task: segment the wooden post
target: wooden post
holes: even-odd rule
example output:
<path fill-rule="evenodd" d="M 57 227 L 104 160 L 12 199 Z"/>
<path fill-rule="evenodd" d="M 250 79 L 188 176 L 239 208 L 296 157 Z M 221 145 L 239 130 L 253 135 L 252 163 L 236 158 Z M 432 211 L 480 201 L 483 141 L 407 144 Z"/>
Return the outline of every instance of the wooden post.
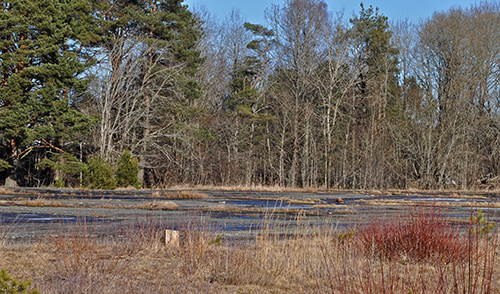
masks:
<path fill-rule="evenodd" d="M 166 231 L 165 229 L 165 244 L 168 245 L 179 246 L 179 231 L 175 230 L 171 230 L 167 229 Z"/>

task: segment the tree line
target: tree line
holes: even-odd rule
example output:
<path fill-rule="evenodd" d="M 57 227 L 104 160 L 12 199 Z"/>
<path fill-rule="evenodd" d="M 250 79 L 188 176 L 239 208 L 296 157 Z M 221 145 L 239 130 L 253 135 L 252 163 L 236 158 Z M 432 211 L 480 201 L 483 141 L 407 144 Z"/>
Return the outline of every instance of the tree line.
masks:
<path fill-rule="evenodd" d="M 475 188 L 500 175 L 500 115 L 500 2 L 488 2 L 436 12 L 416 23 L 405 20 L 390 20 L 376 8 L 361 5 L 359 13 L 346 18 L 341 11 L 331 12 L 323 0 L 286 0 L 265 10 L 265 24 L 248 24 L 236 9 L 221 21 L 202 8 L 190 9 L 180 0 L 157 1 L 77 0 L 17 0 L 0 3 L 0 182 L 28 186 L 60 185 L 92 187 L 91 175 L 96 174 L 96 162 L 122 170 L 135 170 L 133 162 L 137 165 L 139 182 L 132 178 L 129 184 L 146 187 L 164 187 L 175 184 L 206 185 L 259 185 L 358 189 L 381 188 Z"/>

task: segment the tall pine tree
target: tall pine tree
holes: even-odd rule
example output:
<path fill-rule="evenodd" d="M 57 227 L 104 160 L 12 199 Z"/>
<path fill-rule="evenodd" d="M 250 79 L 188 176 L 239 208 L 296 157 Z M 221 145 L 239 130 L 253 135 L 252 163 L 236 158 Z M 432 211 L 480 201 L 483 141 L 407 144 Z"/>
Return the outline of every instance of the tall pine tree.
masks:
<path fill-rule="evenodd" d="M 29 158 L 29 153 L 46 154 L 46 152 L 60 153 L 65 152 L 65 143 L 71 140 L 74 135 L 87 130 L 94 119 L 84 115 L 71 106 L 75 95 L 85 90 L 88 82 L 78 77 L 89 66 L 91 59 L 83 45 L 98 38 L 92 31 L 91 10 L 87 1 L 81 0 L 13 0 L 0 3 L 0 154 L 0 158 L 10 164 L 6 176 L 22 185 L 26 183 L 27 174 L 21 168 L 21 161 Z"/>

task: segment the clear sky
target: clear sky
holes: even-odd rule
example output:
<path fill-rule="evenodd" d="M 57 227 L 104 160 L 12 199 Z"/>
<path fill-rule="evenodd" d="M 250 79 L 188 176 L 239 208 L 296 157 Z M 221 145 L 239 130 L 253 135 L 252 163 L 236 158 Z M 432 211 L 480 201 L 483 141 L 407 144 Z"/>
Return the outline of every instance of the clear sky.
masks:
<path fill-rule="evenodd" d="M 360 3 L 363 2 L 366 9 L 371 5 L 374 7 L 379 7 L 379 12 L 388 17 L 389 21 L 399 19 L 409 18 L 407 19 L 417 22 L 419 19 L 431 16 L 434 11 L 442 11 L 447 10 L 453 6 L 460 6 L 466 8 L 480 1 L 468 0 L 373 0 L 355 1 L 341 0 L 324 0 L 328 5 L 328 10 L 335 12 L 344 9 L 346 17 L 350 17 L 355 13 L 359 12 L 360 8 Z M 283 0 L 186 0 L 183 2 L 191 7 L 199 5 L 203 5 L 215 16 L 222 19 L 234 7 L 239 9 L 241 14 L 248 21 L 252 23 L 264 23 L 264 10 L 274 4 L 283 5 Z"/>

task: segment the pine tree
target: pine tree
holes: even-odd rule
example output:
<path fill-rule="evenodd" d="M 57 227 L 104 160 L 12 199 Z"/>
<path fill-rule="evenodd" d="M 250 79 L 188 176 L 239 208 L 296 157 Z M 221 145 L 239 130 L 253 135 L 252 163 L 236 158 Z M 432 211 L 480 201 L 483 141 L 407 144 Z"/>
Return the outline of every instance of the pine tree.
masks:
<path fill-rule="evenodd" d="M 21 160 L 34 150 L 39 153 L 51 150 L 59 153 L 64 152 L 64 141 L 70 141 L 74 135 L 86 131 L 96 119 L 84 115 L 74 108 L 72 104 L 75 96 L 86 89 L 87 81 L 78 77 L 88 66 L 92 58 L 84 48 L 84 44 L 98 39 L 91 29 L 92 23 L 89 4 L 83 0 L 70 1 L 62 0 L 14 0 L 0 3 L 0 158 L 6 160 L 12 166 L 10 176 L 15 180 L 23 177 L 19 168 Z"/>
<path fill-rule="evenodd" d="M 29 291 L 30 286 L 34 283 L 30 280 L 28 280 L 23 282 L 19 282 L 10 275 L 7 270 L 2 268 L 0 271 L 0 293 L 11 294 L 37 294 L 40 292 L 36 289 Z"/>
<path fill-rule="evenodd" d="M 378 98 L 379 101 L 371 108 L 365 104 L 364 108 L 367 113 L 372 112 L 380 121 L 384 116 L 383 109 L 385 105 L 391 102 L 386 96 L 390 95 L 394 96 L 398 90 L 398 86 L 396 74 L 399 72 L 397 59 L 398 49 L 391 43 L 392 33 L 389 28 L 388 18 L 379 13 L 379 8 L 374 9 L 371 5 L 367 10 L 361 3 L 361 10 L 358 16 L 351 19 L 353 35 L 360 38 L 360 43 L 362 48 L 360 57 L 366 66 L 366 70 L 362 70 L 359 80 L 359 85 L 361 98 L 364 99 L 371 95 L 378 97 L 384 96 L 384 99 Z M 366 100 L 362 103 L 368 103 Z"/>

